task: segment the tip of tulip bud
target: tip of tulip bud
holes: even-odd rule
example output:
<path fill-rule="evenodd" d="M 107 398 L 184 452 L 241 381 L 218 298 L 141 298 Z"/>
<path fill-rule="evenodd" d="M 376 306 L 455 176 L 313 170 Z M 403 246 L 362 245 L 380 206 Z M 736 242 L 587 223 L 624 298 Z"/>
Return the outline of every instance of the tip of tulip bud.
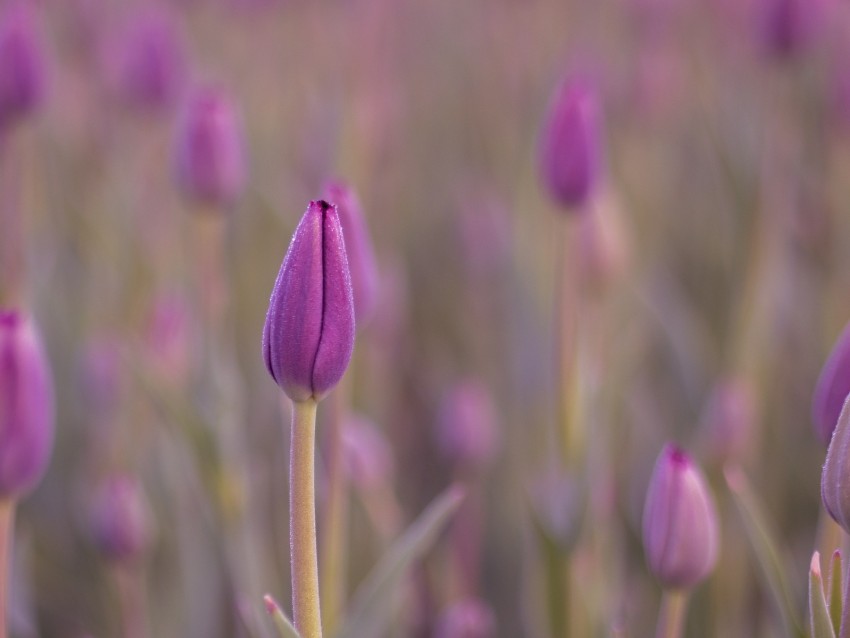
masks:
<path fill-rule="evenodd" d="M 20 320 L 20 315 L 17 311 L 11 310 L 0 310 L 0 325 L 11 328 L 16 326 Z"/>
<path fill-rule="evenodd" d="M 810 572 L 814 575 L 819 578 L 821 577 L 820 556 L 819 551 L 814 551 L 811 561 L 810 566 Z"/>
<path fill-rule="evenodd" d="M 274 615 L 278 608 L 278 605 L 270 594 L 266 594 L 263 598 L 264 605 L 268 614 L 270 615 Z"/>
<path fill-rule="evenodd" d="M 671 461 L 677 465 L 683 466 L 689 464 L 690 460 L 689 456 L 682 448 L 675 444 L 671 444 L 668 449 L 668 455 Z"/>

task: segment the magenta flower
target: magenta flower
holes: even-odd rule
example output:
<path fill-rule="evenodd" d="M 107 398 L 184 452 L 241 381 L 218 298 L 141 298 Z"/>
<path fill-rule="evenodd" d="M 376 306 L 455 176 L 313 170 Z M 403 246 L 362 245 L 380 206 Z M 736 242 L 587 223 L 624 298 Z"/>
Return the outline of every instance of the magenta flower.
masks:
<path fill-rule="evenodd" d="M 822 500 L 829 514 L 846 532 L 850 533 L 850 411 L 845 403 L 839 417 L 830 441 L 822 473 L 821 488 Z"/>
<path fill-rule="evenodd" d="M 89 522 L 92 539 L 96 547 L 107 559 L 118 562 L 135 561 L 143 555 L 149 544 L 152 534 L 152 526 L 150 510 L 141 487 L 137 481 L 130 476 L 116 475 L 105 479 L 95 491 L 91 505 Z"/>
<path fill-rule="evenodd" d="M 383 434 L 376 425 L 365 417 L 352 415 L 346 419 L 342 433 L 343 457 L 343 467 L 350 482 L 360 489 L 367 491 L 387 483 L 394 470 L 394 461 L 391 447 Z"/>
<path fill-rule="evenodd" d="M 199 203 L 219 208 L 232 206 L 244 190 L 246 179 L 246 163 L 242 127 L 235 107 L 224 92 L 207 87 L 196 91 L 189 101 L 177 133 L 176 164 L 178 182 L 185 194 Z"/>
<path fill-rule="evenodd" d="M 499 433 L 495 407 L 486 386 L 474 379 L 468 379 L 454 385 L 446 395 L 441 405 L 437 426 L 438 443 L 444 455 L 459 464 L 470 467 L 479 467 L 487 465 L 496 455 L 499 445 Z"/>
<path fill-rule="evenodd" d="M 814 391 L 812 410 L 812 418 L 816 434 L 824 445 L 828 445 L 847 396 L 850 391 L 850 324 L 848 324 L 836 342 L 821 372 Z"/>
<path fill-rule="evenodd" d="M 336 207 L 324 201 L 312 201 L 299 223 L 273 288 L 263 333 L 263 350 L 266 366 L 273 378 L 293 401 L 318 400 L 337 384 L 347 368 L 353 351 L 355 323 L 352 287 L 342 230 Z"/>
<path fill-rule="evenodd" d="M 714 567 L 718 556 L 719 534 L 715 505 L 702 473 L 686 452 L 669 443 L 662 451 L 658 459 L 649 485 L 643 518 L 643 541 L 649 568 L 665 589 L 688 589 L 694 587 L 707 577 Z"/>
<path fill-rule="evenodd" d="M 352 188 L 340 182 L 332 182 L 325 187 L 325 199 L 336 206 L 344 236 L 353 290 L 355 315 L 357 326 L 363 326 L 373 314 L 377 297 L 378 275 L 376 260 L 367 224 L 357 197 Z"/>
<path fill-rule="evenodd" d="M 173 15 L 161 8 L 152 9 L 134 17 L 121 41 L 121 49 L 118 54 L 118 84 L 122 97 L 130 104 L 146 110 L 154 111 L 171 107 L 176 101 L 185 78 L 185 54 L 180 34 Z"/>
<path fill-rule="evenodd" d="M 487 603 L 479 599 L 468 599 L 453 604 L 442 613 L 435 629 L 435 638 L 489 638 L 496 635 L 496 619 L 493 611 Z"/>
<path fill-rule="evenodd" d="M 0 310 L 0 499 L 19 498 L 31 490 L 45 472 L 53 444 L 54 430 L 54 393 L 48 362 L 39 337 L 32 322 L 18 311 Z"/>
<path fill-rule="evenodd" d="M 540 158 L 540 168 L 544 184 L 553 200 L 564 207 L 575 208 L 584 204 L 591 194 L 598 180 L 601 160 L 601 115 L 597 97 L 589 83 L 580 78 L 572 78 L 563 82 L 552 102 L 541 139 Z"/>
<path fill-rule="evenodd" d="M 761 0 L 761 20 L 760 25 L 765 46 L 769 52 L 779 57 L 787 57 L 795 55 L 814 41 L 818 31 L 824 22 L 825 3 L 821 0 Z"/>
<path fill-rule="evenodd" d="M 0 126 L 23 117 L 35 110 L 42 102 L 45 91 L 45 79 L 46 71 L 42 43 L 33 10 L 29 4 L 13 3 L 0 18 Z"/>

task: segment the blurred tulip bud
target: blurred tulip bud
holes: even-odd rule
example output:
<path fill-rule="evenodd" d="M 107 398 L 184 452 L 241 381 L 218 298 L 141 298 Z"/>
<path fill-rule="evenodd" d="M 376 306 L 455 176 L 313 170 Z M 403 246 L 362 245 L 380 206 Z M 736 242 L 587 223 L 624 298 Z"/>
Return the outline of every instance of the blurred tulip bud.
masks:
<path fill-rule="evenodd" d="M 481 280 L 487 277 L 497 276 L 503 267 L 509 263 L 512 231 L 508 212 L 503 203 L 492 194 L 482 189 L 465 193 L 460 203 L 458 231 L 462 255 L 474 287 Z"/>
<path fill-rule="evenodd" d="M 468 379 L 458 383 L 451 388 L 443 399 L 438 416 L 437 433 L 439 446 L 444 455 L 451 460 L 465 467 L 482 467 L 490 463 L 498 452 L 500 440 L 495 407 L 488 390 L 480 381 Z"/>
<path fill-rule="evenodd" d="M 350 187 L 340 182 L 333 182 L 325 187 L 325 199 L 336 206 L 344 237 L 353 290 L 355 318 L 358 327 L 364 326 L 374 312 L 377 297 L 378 283 L 378 273 L 374 251 L 366 221 L 356 194 Z"/>
<path fill-rule="evenodd" d="M 9 5 L 0 18 L 0 125 L 22 118 L 38 108 L 44 97 L 46 72 L 42 42 L 34 13 L 33 4 L 17 2 Z"/>
<path fill-rule="evenodd" d="M 364 417 L 350 416 L 344 423 L 342 434 L 343 456 L 344 469 L 350 482 L 360 489 L 368 491 L 388 482 L 393 472 L 394 463 L 391 449 L 387 441 L 376 425 Z"/>
<path fill-rule="evenodd" d="M 189 100 L 177 131 L 176 150 L 176 168 L 179 185 L 187 196 L 199 203 L 220 209 L 233 205 L 243 191 L 246 180 L 246 162 L 242 126 L 235 107 L 224 92 L 207 87 L 195 91 Z"/>
<path fill-rule="evenodd" d="M 266 366 L 275 381 L 293 401 L 319 400 L 337 384 L 346 370 L 353 351 L 355 327 L 352 287 L 342 230 L 336 207 L 324 201 L 313 201 L 309 205 L 296 230 L 273 288 L 263 333 L 263 352 Z"/>
<path fill-rule="evenodd" d="M 564 207 L 577 208 L 583 205 L 590 196 L 599 179 L 602 140 L 600 108 L 596 94 L 587 81 L 579 78 L 570 78 L 562 83 L 552 102 L 542 135 L 540 153 L 540 168 L 544 184 L 555 202 Z"/>
<path fill-rule="evenodd" d="M 703 412 L 700 424 L 702 438 L 707 449 L 707 455 L 722 465 L 742 459 L 751 442 L 751 437 L 756 418 L 756 405 L 751 386 L 741 378 L 729 378 L 718 383 L 713 389 Z"/>
<path fill-rule="evenodd" d="M 92 498 L 89 523 L 92 539 L 97 549 L 107 559 L 116 562 L 133 562 L 143 556 L 150 543 L 153 530 L 150 510 L 141 486 L 134 478 L 124 475 L 114 475 L 105 479 L 96 489 Z"/>
<path fill-rule="evenodd" d="M 848 324 L 834 345 L 830 354 L 820 373 L 814 392 L 812 410 L 812 417 L 816 434 L 824 445 L 828 445 L 847 396 L 850 391 L 850 324 Z"/>
<path fill-rule="evenodd" d="M 181 385 L 187 381 L 190 371 L 192 347 L 191 324 L 191 311 L 186 298 L 173 294 L 166 294 L 155 299 L 145 330 L 144 353 L 155 377 L 174 384 Z"/>
<path fill-rule="evenodd" d="M 573 549 L 580 535 L 586 504 L 583 487 L 576 477 L 566 472 L 548 471 L 531 488 L 530 497 L 535 523 L 543 536 L 566 554 Z"/>
<path fill-rule="evenodd" d="M 794 56 L 815 40 L 819 29 L 824 24 L 825 0 L 761 0 L 759 25 L 765 47 L 770 54 L 783 58 Z"/>
<path fill-rule="evenodd" d="M 437 623 L 434 634 L 435 638 L 490 638 L 495 635 L 496 621 L 493 611 L 487 603 L 478 599 L 468 599 L 453 604 L 442 613 Z"/>
<path fill-rule="evenodd" d="M 643 518 L 643 540 L 649 568 L 665 589 L 691 589 L 705 579 L 714 568 L 718 556 L 719 544 L 718 522 L 714 502 L 702 473 L 686 452 L 669 443 L 662 451 L 657 462 L 649 485 Z"/>
<path fill-rule="evenodd" d="M 120 43 L 121 49 L 118 53 L 117 84 L 122 97 L 131 105 L 144 110 L 155 111 L 170 108 L 176 101 L 185 79 L 185 55 L 181 38 L 174 16 L 163 8 L 158 8 L 136 15 L 128 25 Z"/>
<path fill-rule="evenodd" d="M 54 429 L 54 393 L 48 362 L 39 337 L 32 322 L 17 311 L 0 310 L 0 499 L 20 498 L 32 489 L 45 472 L 53 445 Z"/>
<path fill-rule="evenodd" d="M 81 390 L 88 411 L 96 418 L 100 420 L 110 420 L 118 411 L 121 399 L 122 374 L 119 344 L 113 337 L 100 337 L 92 340 L 83 352 L 80 367 L 82 385 Z"/>

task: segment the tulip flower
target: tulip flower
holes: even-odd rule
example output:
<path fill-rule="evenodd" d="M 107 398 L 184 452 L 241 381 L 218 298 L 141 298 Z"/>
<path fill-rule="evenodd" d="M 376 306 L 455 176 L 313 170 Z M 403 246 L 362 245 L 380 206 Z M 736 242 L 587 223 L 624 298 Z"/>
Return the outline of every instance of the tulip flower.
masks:
<path fill-rule="evenodd" d="M 579 208 L 587 201 L 598 181 L 601 159 L 601 115 L 597 97 L 589 83 L 580 78 L 570 78 L 564 82 L 554 97 L 542 135 L 539 160 L 543 182 L 554 202 L 566 208 Z"/>
<path fill-rule="evenodd" d="M 45 91 L 45 64 L 42 44 L 33 10 L 27 3 L 13 3 L 0 18 L 0 127 L 22 118 L 37 109 L 42 102 Z"/>
<path fill-rule="evenodd" d="M 90 531 L 95 546 L 108 560 L 116 562 L 132 562 L 138 560 L 148 547 L 152 531 L 150 511 L 140 485 L 131 476 L 115 475 L 104 480 L 95 491 L 91 505 L 90 518 Z"/>
<path fill-rule="evenodd" d="M 246 163 L 242 128 L 235 106 L 224 92 L 210 87 L 197 90 L 189 100 L 178 129 L 176 144 L 176 167 L 178 183 L 188 198 L 198 204 L 216 209 L 224 209 L 234 204 L 244 189 L 246 178 Z"/>
<path fill-rule="evenodd" d="M 496 415 L 496 409 L 487 388 L 477 380 L 469 379 L 457 384 L 450 389 L 443 401 L 437 422 L 437 436 L 439 445 L 444 455 L 462 466 L 471 467 L 482 467 L 487 465 L 497 453 L 499 444 L 499 433 Z"/>
<path fill-rule="evenodd" d="M 293 409 L 290 463 L 290 540 L 294 623 L 303 638 L 320 638 L 322 634 L 317 553 L 314 472 L 316 403 L 339 382 L 348 365 L 353 351 L 355 328 L 353 293 L 342 229 L 336 207 L 325 201 L 313 201 L 309 206 L 297 228 L 273 288 L 263 333 L 263 353 L 266 366 L 275 381 L 293 401 Z"/>
<path fill-rule="evenodd" d="M 48 363 L 38 335 L 31 321 L 20 312 L 0 309 L 0 638 L 6 638 L 6 626 L 7 582 L 16 502 L 32 490 L 45 472 L 53 443 L 54 421 L 54 394 Z"/>
<path fill-rule="evenodd" d="M 822 443 L 828 446 L 846 398 L 850 390 L 850 324 L 848 324 L 838 339 L 822 369 L 815 388 L 812 407 L 812 418 L 816 434 Z"/>
<path fill-rule="evenodd" d="M 122 98 L 129 104 L 142 110 L 159 111 L 171 107 L 177 98 L 184 80 L 185 64 L 185 53 L 174 16 L 164 10 L 150 10 L 134 16 L 121 40 L 121 48 L 117 53 L 117 82 Z"/>
<path fill-rule="evenodd" d="M 643 542 L 650 570 L 665 590 L 657 633 L 659 638 L 676 638 L 681 635 L 688 592 L 706 578 L 714 568 L 718 556 L 719 542 L 718 522 L 714 503 L 703 475 L 687 453 L 674 445 L 667 445 L 659 456 L 649 485 L 643 518 Z"/>
<path fill-rule="evenodd" d="M 355 317 L 358 327 L 363 326 L 373 314 L 377 298 L 378 280 L 377 264 L 366 221 L 358 199 L 352 188 L 340 182 L 332 182 L 325 187 L 325 199 L 336 206 L 341 227 L 343 232 L 350 271 L 354 300 Z"/>

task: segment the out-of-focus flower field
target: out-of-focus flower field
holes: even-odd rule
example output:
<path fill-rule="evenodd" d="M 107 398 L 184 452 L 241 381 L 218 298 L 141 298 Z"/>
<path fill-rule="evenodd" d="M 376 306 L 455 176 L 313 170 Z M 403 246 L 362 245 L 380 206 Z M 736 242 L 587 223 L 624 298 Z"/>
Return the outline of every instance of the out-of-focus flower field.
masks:
<path fill-rule="evenodd" d="M 850 544 L 821 504 L 821 474 L 831 430 L 850 384 L 850 362 L 835 362 L 831 417 L 815 399 L 819 376 L 850 314 L 850 8 L 836 0 L 162 0 L 6 0 L 0 3 L 0 307 L 31 317 L 43 341 L 55 389 L 55 438 L 47 471 L 32 492 L 17 494 L 9 582 L 8 635 L 18 638 L 262 638 L 278 635 L 262 599 L 268 592 L 291 617 L 289 467 L 291 402 L 270 377 L 260 348 L 269 297 L 296 226 L 309 201 L 355 193 L 368 230 L 353 241 L 343 219 L 357 320 L 354 354 L 341 383 L 319 403 L 315 478 L 324 635 L 331 638 L 644 637 L 656 633 L 667 559 L 685 561 L 687 612 L 682 637 L 827 636 L 812 629 L 808 583 L 812 551 L 819 550 L 826 583 L 834 550 Z M 647 488 L 665 484 L 662 449 L 676 442 L 703 473 L 683 490 L 710 491 L 709 522 L 677 512 L 677 486 L 663 493 L 672 503 L 648 507 Z M 569 202 L 555 190 L 564 144 L 587 145 L 584 190 Z M 402 561 L 396 539 L 452 485 L 461 503 L 427 527 Z M 0 479 L 14 464 L 12 377 L 0 370 Z M 556 126 L 565 85 L 593 115 L 575 135 Z M 381 582 L 372 570 L 382 559 L 395 573 Z M 667 556 L 678 541 L 687 556 Z"/>

